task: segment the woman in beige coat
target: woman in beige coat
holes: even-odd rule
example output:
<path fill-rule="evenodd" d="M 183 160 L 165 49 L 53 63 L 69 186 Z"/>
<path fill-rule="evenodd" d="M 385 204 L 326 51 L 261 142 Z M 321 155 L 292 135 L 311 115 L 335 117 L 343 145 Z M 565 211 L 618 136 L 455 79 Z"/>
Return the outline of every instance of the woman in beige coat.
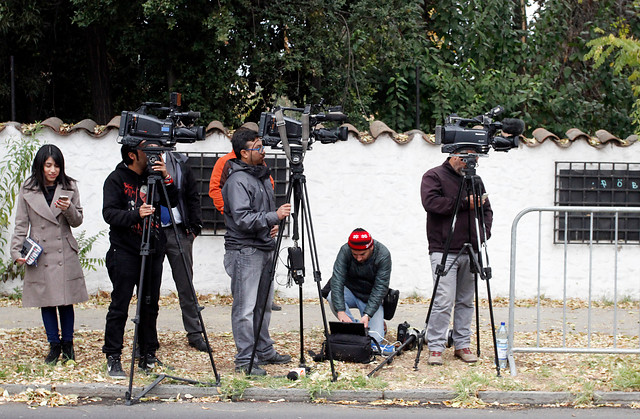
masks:
<path fill-rule="evenodd" d="M 78 245 L 71 232 L 71 227 L 78 227 L 84 221 L 76 182 L 65 174 L 63 156 L 59 148 L 53 145 L 44 145 L 37 151 L 32 167 L 32 174 L 21 187 L 17 204 L 14 233 L 11 240 L 11 255 L 14 262 L 23 265 L 26 261 L 21 251 L 25 240 L 28 236 L 42 247 L 42 252 L 34 265 L 26 265 L 22 301 L 24 307 L 40 307 L 50 350 L 44 362 L 55 364 L 62 351 L 63 361 L 75 360 L 73 345 L 74 317 L 73 304 L 88 300 L 83 272 L 78 257 Z M 60 317 L 61 337 L 58 326 L 58 313 Z"/>

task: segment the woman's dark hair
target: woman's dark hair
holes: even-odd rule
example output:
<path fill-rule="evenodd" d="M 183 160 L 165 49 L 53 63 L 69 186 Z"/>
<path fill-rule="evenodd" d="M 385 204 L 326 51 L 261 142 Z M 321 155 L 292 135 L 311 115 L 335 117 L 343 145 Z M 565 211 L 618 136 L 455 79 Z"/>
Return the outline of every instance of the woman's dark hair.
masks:
<path fill-rule="evenodd" d="M 71 183 L 76 180 L 66 175 L 65 170 L 64 158 L 62 152 L 56 145 L 46 144 L 41 147 L 36 154 L 32 166 L 32 171 L 31 175 L 27 180 L 25 184 L 26 187 L 33 190 L 40 189 L 43 193 L 46 192 L 44 173 L 44 166 L 49 157 L 53 158 L 54 162 L 60 169 L 56 182 L 62 185 L 63 189 L 71 189 Z"/>

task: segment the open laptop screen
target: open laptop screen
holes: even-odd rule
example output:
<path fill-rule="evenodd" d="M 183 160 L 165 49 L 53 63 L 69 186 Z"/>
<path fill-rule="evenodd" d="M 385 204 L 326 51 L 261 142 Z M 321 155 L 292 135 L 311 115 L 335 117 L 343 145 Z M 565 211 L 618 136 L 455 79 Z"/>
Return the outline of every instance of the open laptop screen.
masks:
<path fill-rule="evenodd" d="M 354 322 L 350 323 L 333 321 L 330 321 L 329 324 L 330 334 L 349 334 L 361 336 L 366 336 L 367 332 L 365 328 L 363 323 L 358 323 Z"/>

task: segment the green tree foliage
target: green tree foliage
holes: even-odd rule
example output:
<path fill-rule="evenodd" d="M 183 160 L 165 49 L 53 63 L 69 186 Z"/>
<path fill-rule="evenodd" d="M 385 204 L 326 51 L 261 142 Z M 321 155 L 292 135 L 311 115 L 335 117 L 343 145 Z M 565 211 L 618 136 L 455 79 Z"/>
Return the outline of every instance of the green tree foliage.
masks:
<path fill-rule="evenodd" d="M 144 101 L 167 102 L 169 91 L 182 91 L 186 107 L 203 112 L 202 122 L 217 119 L 232 127 L 247 121 L 257 121 L 260 113 L 282 98 L 298 106 L 325 99 L 326 103 L 343 105 L 357 127 L 367 129 L 366 118 L 372 115 L 399 132 L 416 127 L 416 87 L 419 83 L 420 128 L 429 132 L 451 112 L 466 116 L 479 115 L 499 103 L 505 107 L 509 116 L 523 118 L 528 127 L 544 126 L 559 134 L 574 126 L 590 132 L 603 127 L 619 135 L 628 135 L 633 102 L 629 79 L 583 59 L 592 40 L 602 36 L 595 31 L 624 25 L 632 35 L 639 32 L 637 9 L 631 0 L 537 0 L 540 9 L 532 28 L 523 27 L 523 0 L 471 0 L 460 2 L 437 0 L 306 0 L 216 0 L 57 0 L 29 1 L 8 0 L 0 5 L 0 57 L 17 56 L 18 119 L 24 123 L 54 115 L 72 122 L 91 116 L 102 124 L 121 111 L 135 109 Z M 0 63 L 4 76 L 0 81 L 0 119 L 8 119 L 9 85 L 7 61 Z"/>
<path fill-rule="evenodd" d="M 591 59 L 595 62 L 596 69 L 612 59 L 610 66 L 616 76 L 628 74 L 628 80 L 632 86 L 633 93 L 636 98 L 633 106 L 634 110 L 631 115 L 632 120 L 636 130 L 636 134 L 640 134 L 640 41 L 632 35 L 630 26 L 625 20 L 621 20 L 611 29 L 615 31 L 616 35 L 612 33 L 607 36 L 600 37 L 589 42 L 587 46 L 591 48 L 584 58 L 588 60 Z M 640 11 L 640 1 L 636 0 L 634 4 L 637 11 Z"/>
<path fill-rule="evenodd" d="M 82 38 L 79 29 L 72 25 L 69 17 L 72 13 L 72 8 L 68 1 L 56 0 L 3 0 L 0 4 L 0 72 L 0 114 L 4 122 L 10 119 L 10 56 L 14 57 L 16 93 L 16 118 L 21 122 L 32 122 L 50 116 L 58 116 L 62 118 L 76 118 L 80 115 L 90 115 L 91 92 L 83 83 L 87 76 L 82 57 L 82 42 L 77 41 Z"/>
<path fill-rule="evenodd" d="M 602 127 L 620 136 L 632 134 L 630 115 L 632 108 L 631 86 L 623 76 L 610 73 L 606 68 L 596 68 L 583 58 L 589 50 L 588 41 L 601 36 L 597 31 L 598 27 L 610 27 L 623 23 L 634 33 L 640 33 L 640 22 L 632 0 L 546 0 L 530 40 L 532 71 L 539 75 L 543 82 L 540 86 L 539 96 L 543 101 L 536 109 L 536 121 L 539 126 L 544 126 L 557 133 L 562 133 L 573 125 L 592 132 Z"/>

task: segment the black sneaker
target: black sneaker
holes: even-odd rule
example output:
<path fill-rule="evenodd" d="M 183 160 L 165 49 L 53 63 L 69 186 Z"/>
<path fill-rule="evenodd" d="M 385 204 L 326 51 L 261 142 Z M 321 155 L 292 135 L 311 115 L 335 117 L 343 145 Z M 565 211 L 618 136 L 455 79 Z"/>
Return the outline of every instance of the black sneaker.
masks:
<path fill-rule="evenodd" d="M 145 371 L 154 369 L 156 366 L 161 367 L 165 367 L 164 363 L 159 360 L 154 354 L 148 354 L 140 358 L 138 366 L 141 370 Z M 173 369 L 167 366 L 166 369 Z"/>
<path fill-rule="evenodd" d="M 107 373 L 111 378 L 116 379 L 125 379 L 126 375 L 122 367 L 120 355 L 109 355 L 107 358 Z"/>
<path fill-rule="evenodd" d="M 272 308 L 271 306 L 272 311 L 281 311 L 282 309 L 282 307 L 281 306 L 276 304 L 277 303 L 272 303 Z"/>
<path fill-rule="evenodd" d="M 239 373 L 243 373 L 247 375 L 256 376 L 266 376 L 267 374 L 266 370 L 260 368 L 254 361 L 254 365 L 252 367 L 250 375 L 248 372 L 249 366 L 249 364 L 238 366 L 235 367 L 235 371 Z"/>
<path fill-rule="evenodd" d="M 257 363 L 258 365 L 277 364 L 285 364 L 290 362 L 292 358 L 288 355 L 283 355 L 276 352 L 274 356 L 268 359 L 263 360 L 259 360 Z"/>
<path fill-rule="evenodd" d="M 190 340 L 188 345 L 195 348 L 199 351 L 204 352 L 208 352 L 207 344 L 206 343 L 203 338 L 198 338 L 200 339 Z"/>

